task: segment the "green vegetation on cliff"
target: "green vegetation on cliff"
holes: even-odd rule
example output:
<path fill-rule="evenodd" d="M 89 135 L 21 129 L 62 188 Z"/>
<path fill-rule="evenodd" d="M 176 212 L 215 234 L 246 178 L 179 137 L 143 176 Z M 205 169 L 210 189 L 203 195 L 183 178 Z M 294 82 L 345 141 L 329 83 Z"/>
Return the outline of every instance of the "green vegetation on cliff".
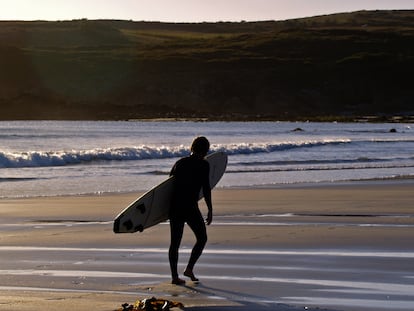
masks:
<path fill-rule="evenodd" d="M 54 22 L 0 22 L 0 119 L 123 119 L 169 117 L 205 117 L 217 119 L 271 119 L 328 118 L 332 116 L 345 118 L 363 115 L 413 115 L 414 90 L 410 77 L 414 69 L 414 11 L 362 11 L 350 13 L 276 22 L 173 24 L 167 23 L 102 20 L 95 21 L 81 20 Z"/>

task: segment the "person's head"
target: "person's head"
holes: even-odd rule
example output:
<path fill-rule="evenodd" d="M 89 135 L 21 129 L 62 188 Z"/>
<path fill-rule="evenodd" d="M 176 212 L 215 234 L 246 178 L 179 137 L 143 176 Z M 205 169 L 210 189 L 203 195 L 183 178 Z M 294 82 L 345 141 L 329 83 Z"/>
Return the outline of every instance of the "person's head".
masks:
<path fill-rule="evenodd" d="M 201 136 L 195 138 L 191 146 L 191 152 L 197 155 L 202 156 L 204 157 L 207 153 L 209 151 L 210 145 L 210 144 L 206 137 Z"/>

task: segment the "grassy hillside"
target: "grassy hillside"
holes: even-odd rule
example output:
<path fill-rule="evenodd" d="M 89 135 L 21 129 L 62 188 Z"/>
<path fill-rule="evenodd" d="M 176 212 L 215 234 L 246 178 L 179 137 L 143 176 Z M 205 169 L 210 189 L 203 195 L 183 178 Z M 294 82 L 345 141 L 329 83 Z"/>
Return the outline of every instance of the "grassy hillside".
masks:
<path fill-rule="evenodd" d="M 414 11 L 363 11 L 278 22 L 176 24 L 105 20 L 94 21 L 84 20 L 56 22 L 0 22 L 0 119 L 120 119 L 166 117 L 207 117 L 217 119 L 273 119 L 346 118 L 363 115 L 413 115 L 414 89 L 410 78 L 414 68 Z"/>

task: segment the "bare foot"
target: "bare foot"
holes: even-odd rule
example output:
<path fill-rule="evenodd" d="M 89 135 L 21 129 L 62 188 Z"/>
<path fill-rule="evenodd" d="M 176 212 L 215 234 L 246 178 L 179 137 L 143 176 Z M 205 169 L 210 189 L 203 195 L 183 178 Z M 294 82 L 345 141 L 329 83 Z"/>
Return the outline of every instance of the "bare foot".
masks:
<path fill-rule="evenodd" d="M 171 282 L 172 284 L 177 285 L 183 285 L 185 284 L 185 280 L 183 280 L 177 277 L 178 278 L 173 278 Z"/>
<path fill-rule="evenodd" d="M 186 270 L 185 270 L 183 274 L 191 279 L 191 281 L 195 282 L 199 282 L 199 279 L 196 278 L 192 271 Z"/>

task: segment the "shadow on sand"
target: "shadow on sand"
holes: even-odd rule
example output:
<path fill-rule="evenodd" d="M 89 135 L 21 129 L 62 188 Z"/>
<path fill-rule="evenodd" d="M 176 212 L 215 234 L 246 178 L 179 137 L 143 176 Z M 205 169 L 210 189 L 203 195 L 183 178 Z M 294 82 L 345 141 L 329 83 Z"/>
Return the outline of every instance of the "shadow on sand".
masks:
<path fill-rule="evenodd" d="M 213 306 L 195 307 L 191 307 L 185 308 L 186 311 L 190 310 L 191 311 L 271 311 L 269 310 L 276 311 L 303 311 L 304 309 L 299 307 L 294 307 L 282 304 L 276 304 L 265 306 L 257 304 L 251 303 L 247 303 L 249 304 L 230 306 Z M 315 309 L 306 309 L 307 310 L 317 310 Z M 324 311 L 320 309 L 316 309 L 319 311 Z"/>
<path fill-rule="evenodd" d="M 185 307 L 186 311 L 262 311 L 301 311 L 305 310 L 312 311 L 333 311 L 335 310 L 322 309 L 317 307 L 315 308 L 306 308 L 297 306 L 293 306 L 281 303 L 273 302 L 269 302 L 263 297 L 232 291 L 209 287 L 201 284 L 194 287 L 188 287 L 202 294 L 212 297 L 218 297 L 226 299 L 230 303 L 235 304 L 226 306 L 218 304 L 217 306 L 203 306 Z"/>

